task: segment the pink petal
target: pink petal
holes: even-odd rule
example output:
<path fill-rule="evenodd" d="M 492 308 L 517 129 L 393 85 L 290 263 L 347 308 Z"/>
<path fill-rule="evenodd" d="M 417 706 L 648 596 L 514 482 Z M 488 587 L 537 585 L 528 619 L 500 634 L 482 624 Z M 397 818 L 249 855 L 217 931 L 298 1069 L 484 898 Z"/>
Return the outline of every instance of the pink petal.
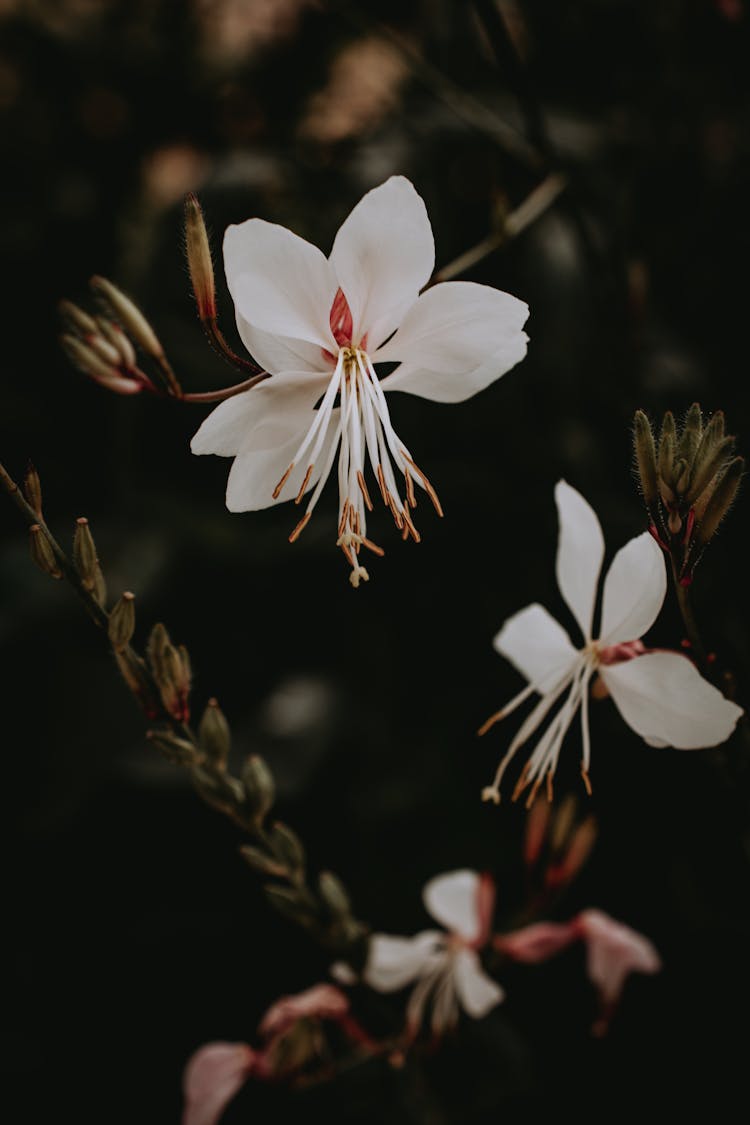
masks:
<path fill-rule="evenodd" d="M 539 922 L 507 934 L 497 935 L 493 940 L 494 948 L 520 962 L 531 964 L 542 962 L 557 954 L 576 940 L 580 935 L 575 923 Z"/>
<path fill-rule="evenodd" d="M 283 997 L 276 1001 L 266 1013 L 259 1027 L 259 1033 L 264 1037 L 279 1034 L 300 1019 L 315 1017 L 340 1021 L 347 1013 L 349 1008 L 349 1000 L 337 987 L 322 982 L 298 994 Z"/>
<path fill-rule="evenodd" d="M 606 1029 L 606 1025 L 620 997 L 625 980 L 631 972 L 653 974 L 661 970 L 661 960 L 654 946 L 646 937 L 598 910 L 590 909 L 578 915 L 573 924 L 587 945 L 587 970 L 589 977 L 598 990 L 602 1007 L 602 1018 L 594 1029 L 601 1033 Z"/>
<path fill-rule="evenodd" d="M 185 1100 L 182 1125 L 215 1125 L 219 1120 L 226 1106 L 242 1086 L 254 1068 L 257 1054 L 245 1043 L 215 1042 L 205 1045 L 197 1050 L 188 1061 L 183 1075 L 183 1089 Z"/>

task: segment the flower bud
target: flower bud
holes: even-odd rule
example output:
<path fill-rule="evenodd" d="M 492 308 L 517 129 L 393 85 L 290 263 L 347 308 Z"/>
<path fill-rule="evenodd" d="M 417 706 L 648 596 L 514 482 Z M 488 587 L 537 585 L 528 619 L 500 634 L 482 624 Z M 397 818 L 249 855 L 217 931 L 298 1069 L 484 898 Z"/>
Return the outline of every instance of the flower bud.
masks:
<path fill-rule="evenodd" d="M 117 367 L 110 362 L 104 359 L 86 343 L 77 337 L 70 335 L 62 335 L 60 339 L 60 344 L 71 362 L 85 374 L 94 380 L 105 385 L 109 385 L 121 378 Z"/>
<path fill-rule="evenodd" d="M 194 744 L 187 740 L 179 737 L 166 727 L 161 729 L 147 731 L 146 736 L 150 743 L 157 749 L 172 763 L 178 765 L 194 765 L 201 761 L 201 757 Z"/>
<path fill-rule="evenodd" d="M 30 527 L 30 551 L 32 559 L 39 568 L 50 576 L 56 579 L 62 578 L 62 573 L 46 533 L 39 524 L 35 524 Z"/>
<path fill-rule="evenodd" d="M 642 410 L 638 410 L 635 415 L 634 422 L 634 446 L 642 494 L 646 506 L 649 510 L 656 503 L 658 494 L 656 451 L 651 425 L 646 415 Z"/>
<path fill-rule="evenodd" d="M 121 652 L 115 651 L 114 655 L 120 672 L 129 689 L 135 697 L 148 718 L 153 719 L 159 715 L 160 711 L 158 703 L 153 694 L 152 685 L 143 661 L 129 649 L 125 648 Z"/>
<path fill-rule="evenodd" d="M 691 467 L 702 436 L 703 428 L 702 412 L 699 403 L 693 403 L 689 409 L 684 421 L 677 449 L 677 456 L 685 461 Z"/>
<path fill-rule="evenodd" d="M 120 289 L 103 277 L 95 276 L 91 278 L 90 285 L 95 294 L 107 303 L 126 332 L 143 350 L 148 355 L 156 359 L 161 359 L 165 353 L 153 329 L 137 306 Z"/>
<path fill-rule="evenodd" d="M 243 858 L 254 870 L 263 875 L 280 878 L 289 876 L 288 868 L 278 860 L 270 856 L 263 850 L 252 845 L 242 845 L 239 850 Z"/>
<path fill-rule="evenodd" d="M 84 337 L 97 332 L 97 327 L 95 320 L 86 312 L 68 300 L 61 300 L 58 305 L 58 311 L 65 326 L 70 328 L 73 332 Z"/>
<path fill-rule="evenodd" d="M 280 822 L 275 822 L 272 827 L 270 833 L 270 846 L 277 857 L 292 874 L 303 874 L 305 866 L 305 853 L 303 845 L 291 828 Z"/>
<path fill-rule="evenodd" d="M 130 340 L 123 330 L 114 322 L 102 316 L 96 316 L 96 324 L 100 333 L 118 353 L 121 363 L 128 369 L 136 368 L 137 360 L 134 348 Z"/>
<path fill-rule="evenodd" d="M 76 520 L 73 548 L 73 559 L 75 567 L 82 581 L 82 585 L 89 590 L 94 590 L 96 571 L 99 564 L 95 545 L 88 521 L 84 516 Z"/>
<path fill-rule="evenodd" d="M 208 702 L 201 719 L 198 732 L 201 746 L 205 752 L 208 760 L 219 769 L 223 770 L 226 766 L 231 744 L 231 735 L 228 723 L 216 700 L 212 698 Z"/>
<path fill-rule="evenodd" d="M 23 482 L 23 493 L 27 502 L 41 520 L 42 518 L 42 495 L 40 479 L 36 470 L 32 464 L 29 464 Z"/>
<path fill-rule="evenodd" d="M 271 884 L 263 888 L 265 895 L 272 906 L 282 915 L 297 924 L 309 927 L 315 920 L 304 893 L 295 889 Z"/>
<path fill-rule="evenodd" d="M 204 320 L 216 320 L 216 307 L 214 275 L 211 252 L 201 207 L 195 195 L 191 192 L 185 199 L 185 223 L 186 245 L 190 276 L 200 318 Z"/>
<path fill-rule="evenodd" d="M 736 496 L 744 470 L 744 458 L 738 457 L 731 462 L 714 488 L 699 522 L 696 527 L 695 536 L 696 542 L 701 546 L 706 544 L 712 538 L 722 520 L 729 510 Z"/>
<path fill-rule="evenodd" d="M 252 817 L 258 824 L 262 823 L 275 800 L 275 786 L 273 777 L 264 760 L 258 755 L 250 755 L 245 762 L 241 775 L 246 795 L 245 803 L 249 810 Z"/>
<path fill-rule="evenodd" d="M 126 590 L 112 609 L 109 616 L 108 633 L 111 644 L 115 651 L 122 651 L 129 644 L 135 629 L 135 594 Z"/>
<path fill-rule="evenodd" d="M 321 897 L 329 910 L 333 919 L 340 922 L 350 917 L 351 911 L 351 904 L 347 893 L 340 879 L 333 873 L 329 871 L 324 871 L 319 874 L 318 887 Z"/>

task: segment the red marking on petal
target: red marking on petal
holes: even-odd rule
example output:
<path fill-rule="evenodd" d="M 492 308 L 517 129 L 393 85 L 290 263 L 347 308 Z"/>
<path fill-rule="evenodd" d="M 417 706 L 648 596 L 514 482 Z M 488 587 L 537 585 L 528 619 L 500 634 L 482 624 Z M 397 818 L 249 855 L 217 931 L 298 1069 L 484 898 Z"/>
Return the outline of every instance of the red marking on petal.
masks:
<path fill-rule="evenodd" d="M 482 948 L 489 940 L 495 903 L 495 885 L 492 876 L 484 871 L 480 876 L 477 891 L 477 899 L 476 906 L 478 925 L 478 933 L 471 946 L 476 949 Z"/>
<path fill-rule="evenodd" d="M 343 291 L 339 288 L 334 298 L 329 317 L 331 330 L 335 340 L 340 347 L 349 346 L 351 342 L 353 327 L 353 319 L 350 307 Z"/>
<path fill-rule="evenodd" d="M 647 651 L 641 640 L 634 640 L 634 641 L 608 646 L 600 650 L 599 655 L 600 664 L 609 665 L 624 662 L 634 658 L 643 654 Z"/>

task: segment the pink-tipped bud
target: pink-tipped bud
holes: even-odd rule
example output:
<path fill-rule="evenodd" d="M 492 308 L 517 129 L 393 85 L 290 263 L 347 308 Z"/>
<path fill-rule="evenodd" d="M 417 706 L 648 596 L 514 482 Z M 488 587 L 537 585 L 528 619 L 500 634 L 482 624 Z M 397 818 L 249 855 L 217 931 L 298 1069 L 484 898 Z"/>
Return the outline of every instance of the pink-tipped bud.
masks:
<path fill-rule="evenodd" d="M 185 224 L 186 246 L 190 277 L 199 315 L 202 320 L 215 320 L 217 315 L 215 293 L 214 274 L 210 246 L 201 207 L 196 196 L 191 192 L 185 199 Z"/>

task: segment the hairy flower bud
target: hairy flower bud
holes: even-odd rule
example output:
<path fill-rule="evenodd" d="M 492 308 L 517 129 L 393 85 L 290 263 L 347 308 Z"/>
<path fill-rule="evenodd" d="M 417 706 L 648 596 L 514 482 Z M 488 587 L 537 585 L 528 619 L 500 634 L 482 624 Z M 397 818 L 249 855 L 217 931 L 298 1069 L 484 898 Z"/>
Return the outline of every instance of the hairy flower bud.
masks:
<path fill-rule="evenodd" d="M 696 526 L 695 536 L 697 543 L 701 546 L 707 544 L 717 530 L 719 525 L 729 510 L 736 496 L 744 470 L 745 463 L 743 458 L 737 457 L 731 462 L 722 476 L 716 484 L 699 522 Z"/>
<path fill-rule="evenodd" d="M 301 875 L 304 871 L 306 858 L 304 848 L 296 833 L 286 825 L 281 822 L 275 822 L 272 827 L 270 833 L 270 845 L 274 853 L 287 869 L 291 871 L 293 875 Z"/>
<path fill-rule="evenodd" d="M 351 915 L 351 906 L 349 898 L 342 882 L 333 872 L 324 871 L 319 874 L 318 889 L 323 900 L 335 921 L 340 922 L 346 920 Z"/>
<path fill-rule="evenodd" d="M 73 559 L 75 567 L 81 579 L 82 586 L 92 594 L 101 606 L 106 599 L 106 586 L 97 555 L 96 547 L 90 529 L 88 521 L 85 517 L 81 517 L 76 522 L 73 547 Z"/>
<path fill-rule="evenodd" d="M 646 507 L 650 510 L 657 500 L 658 494 L 656 451 L 654 439 L 649 420 L 643 411 L 639 410 L 635 413 L 634 424 L 634 446 L 642 494 Z"/>
<path fill-rule="evenodd" d="M 203 759 L 193 743 L 176 735 L 167 728 L 147 731 L 146 738 L 171 762 L 178 765 L 196 765 Z"/>
<path fill-rule="evenodd" d="M 202 320 L 214 320 L 216 316 L 216 306 L 214 276 L 210 247 L 202 211 L 196 196 L 191 192 L 185 199 L 185 224 L 186 246 L 190 276 L 199 314 Z"/>

